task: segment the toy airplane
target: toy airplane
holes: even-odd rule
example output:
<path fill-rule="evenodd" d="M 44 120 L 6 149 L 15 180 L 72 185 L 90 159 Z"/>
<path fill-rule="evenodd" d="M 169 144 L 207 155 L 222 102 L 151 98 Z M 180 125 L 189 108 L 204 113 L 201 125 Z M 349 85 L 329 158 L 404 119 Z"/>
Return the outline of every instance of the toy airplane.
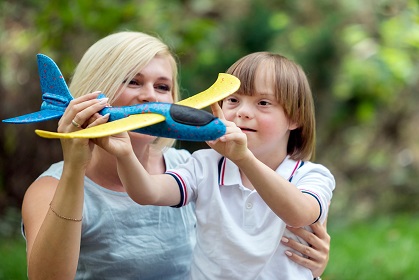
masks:
<path fill-rule="evenodd" d="M 126 131 L 131 131 L 161 137 L 190 141 L 202 141 L 215 140 L 225 133 L 225 125 L 210 113 L 201 109 L 223 99 L 238 90 L 240 82 L 236 77 L 224 73 L 220 73 L 215 83 L 207 90 L 174 104 L 157 102 L 140 104 L 131 106 L 107 107 L 100 111 L 102 115 L 110 113 L 109 122 L 101 125 L 69 133 L 59 133 L 40 130 L 34 130 L 39 136 L 47 138 L 97 138 L 111 135 Z M 73 98 L 58 67 L 52 59 L 42 54 L 37 55 L 43 103 L 40 111 L 13 118 L 2 120 L 6 123 L 31 123 L 61 118 L 68 104 Z"/>

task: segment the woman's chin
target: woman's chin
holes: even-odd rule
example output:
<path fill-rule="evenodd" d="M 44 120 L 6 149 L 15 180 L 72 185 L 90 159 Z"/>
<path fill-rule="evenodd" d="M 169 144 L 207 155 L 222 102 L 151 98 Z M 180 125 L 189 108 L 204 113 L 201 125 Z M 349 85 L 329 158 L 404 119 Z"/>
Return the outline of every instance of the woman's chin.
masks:
<path fill-rule="evenodd" d="M 129 135 L 132 143 L 139 142 L 143 143 L 144 144 L 149 144 L 153 142 L 153 141 L 158 137 L 144 134 L 142 134 L 134 132 L 129 132 Z"/>

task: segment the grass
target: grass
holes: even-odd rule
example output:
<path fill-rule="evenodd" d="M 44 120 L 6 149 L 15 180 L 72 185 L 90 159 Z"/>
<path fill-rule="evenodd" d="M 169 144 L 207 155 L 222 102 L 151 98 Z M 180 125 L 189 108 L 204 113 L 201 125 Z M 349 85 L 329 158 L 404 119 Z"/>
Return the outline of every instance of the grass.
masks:
<path fill-rule="evenodd" d="M 0 241 L 0 279 L 14 280 L 27 279 L 26 260 L 26 246 L 23 237 L 19 236 L 14 238 L 2 238 Z"/>
<path fill-rule="evenodd" d="M 363 280 L 378 279 L 382 280 L 391 279 L 415 280 L 419 278 L 419 268 L 417 264 L 419 257 L 419 215 L 392 217 L 381 217 L 374 220 L 361 222 L 350 225 L 339 224 L 339 221 L 328 221 L 329 231 L 332 238 L 330 260 L 327 268 L 323 276 L 323 280 L 348 280 L 358 279 Z M 21 236 L 0 239 L 0 279 L 17 280 L 26 279 L 25 243 Z"/>
<path fill-rule="evenodd" d="M 327 268 L 322 278 L 325 280 L 366 279 L 378 279 L 382 280 L 391 279 L 400 279 L 407 280 L 419 279 L 419 268 L 417 264 L 419 257 L 419 244 L 418 240 L 419 232 L 419 217 L 412 215 L 408 216 L 386 217 L 381 217 L 371 221 L 339 227 L 332 227 L 333 220 L 330 224 L 329 231 L 332 238 L 330 260 Z"/>

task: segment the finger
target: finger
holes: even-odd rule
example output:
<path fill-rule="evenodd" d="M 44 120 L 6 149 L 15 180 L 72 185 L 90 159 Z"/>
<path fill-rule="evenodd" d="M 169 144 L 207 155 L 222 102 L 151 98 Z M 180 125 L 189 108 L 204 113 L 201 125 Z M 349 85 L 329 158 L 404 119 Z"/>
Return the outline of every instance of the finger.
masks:
<path fill-rule="evenodd" d="M 311 247 L 303 244 L 294 240 L 284 237 L 281 239 L 281 243 L 286 246 L 292 249 L 306 257 L 314 259 L 318 259 L 319 257 L 319 255 L 317 251 Z"/>
<path fill-rule="evenodd" d="M 97 120 L 105 117 L 107 123 L 108 120 L 109 122 L 109 113 L 105 115 L 102 116 L 101 114 L 97 113 L 96 113 L 93 115 L 86 121 L 87 125 L 86 127 L 91 127 L 89 126 Z M 93 124 L 96 125 L 97 125 L 97 123 Z M 103 123 L 101 120 L 101 124 Z"/>
<path fill-rule="evenodd" d="M 299 255 L 290 251 L 285 251 L 286 256 L 293 261 L 298 264 L 311 270 L 313 270 L 317 268 L 316 262 L 310 259 Z"/>
<path fill-rule="evenodd" d="M 294 244 L 294 242 L 301 245 L 295 245 L 296 246 L 300 246 L 296 249 L 301 253 L 306 254 L 306 252 L 311 252 L 311 255 L 307 255 L 310 257 L 314 257 L 314 255 L 312 254 L 317 254 L 317 252 L 317 251 L 324 252 L 328 251 L 328 245 L 329 243 L 325 235 L 321 237 L 303 228 L 290 228 L 289 230 L 310 245 L 308 246 L 300 243 L 293 240 L 289 244 Z M 315 251 L 316 253 L 312 252 Z"/>
<path fill-rule="evenodd" d="M 86 101 L 82 103 L 77 104 L 71 107 L 71 111 L 68 116 L 70 119 L 72 115 L 74 117 L 71 119 L 71 123 L 76 122 L 82 126 L 83 127 L 85 127 L 89 125 L 88 120 L 93 116 L 99 111 L 103 109 L 107 104 L 107 98 L 102 98 L 104 99 L 97 99 Z"/>
<path fill-rule="evenodd" d="M 81 103 L 89 100 L 96 99 L 98 99 L 97 98 L 101 92 L 102 91 L 94 91 L 96 92 L 89 93 L 73 99 L 72 102 L 75 104 Z"/>
<path fill-rule="evenodd" d="M 287 226 L 287 230 L 288 230 L 296 235 L 300 237 L 308 243 L 311 244 L 309 241 L 315 237 L 313 233 L 303 228 L 299 227 L 298 228 L 292 227 Z"/>
<path fill-rule="evenodd" d="M 221 137 L 222 137 L 224 136 L 222 136 L 219 138 L 215 140 L 207 141 L 205 141 L 207 145 L 211 148 L 213 148 L 218 142 Z"/>
<path fill-rule="evenodd" d="M 100 91 L 95 91 L 97 92 L 90 93 L 71 100 L 58 124 L 60 125 L 64 122 L 67 123 L 74 119 L 75 115 L 80 111 L 93 104 L 100 103 L 101 101 L 104 102 L 104 100 L 100 99 L 101 100 L 97 99 L 98 95 L 99 95 Z"/>
<path fill-rule="evenodd" d="M 214 115 L 215 116 L 222 120 L 225 120 L 225 117 L 223 113 L 222 109 L 218 103 L 214 103 L 211 105 L 211 109 Z"/>
<path fill-rule="evenodd" d="M 107 122 L 109 118 L 110 114 L 108 114 L 110 113 L 106 114 L 97 118 L 86 127 L 87 128 L 95 126 L 102 124 L 107 123 Z"/>
<path fill-rule="evenodd" d="M 330 240 L 330 236 L 327 232 L 326 226 L 325 225 L 318 222 L 317 223 L 310 225 L 311 229 L 312 229 L 314 234 L 320 238 L 320 239 L 325 240 L 329 242 Z"/>

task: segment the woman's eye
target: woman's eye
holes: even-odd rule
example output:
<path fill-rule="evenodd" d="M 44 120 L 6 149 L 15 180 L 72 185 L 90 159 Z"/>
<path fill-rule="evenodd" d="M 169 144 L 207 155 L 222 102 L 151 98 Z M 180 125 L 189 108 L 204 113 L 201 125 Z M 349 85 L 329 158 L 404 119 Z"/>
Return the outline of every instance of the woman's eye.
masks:
<path fill-rule="evenodd" d="M 132 80 L 127 84 L 132 85 L 140 85 L 140 83 L 136 80 Z"/>
<path fill-rule="evenodd" d="M 156 88 L 157 90 L 164 91 L 171 91 L 171 87 L 168 85 L 163 84 L 161 85 L 157 85 Z"/>
<path fill-rule="evenodd" d="M 126 81 L 128 80 L 124 80 L 123 83 L 128 85 L 129 86 L 139 86 L 141 85 L 139 81 L 135 79 L 132 80 L 128 82 Z"/>

